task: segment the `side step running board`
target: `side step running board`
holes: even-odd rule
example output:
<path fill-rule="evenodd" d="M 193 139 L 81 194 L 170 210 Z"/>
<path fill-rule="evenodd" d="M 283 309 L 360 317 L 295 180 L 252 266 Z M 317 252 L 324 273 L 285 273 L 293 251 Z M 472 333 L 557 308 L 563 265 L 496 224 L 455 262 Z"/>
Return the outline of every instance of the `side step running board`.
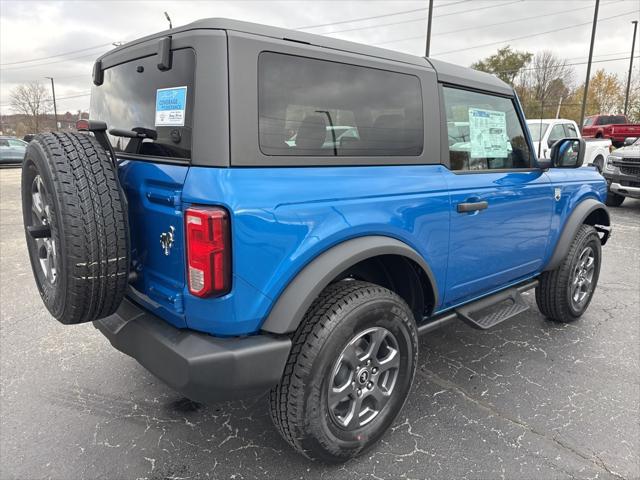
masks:
<path fill-rule="evenodd" d="M 518 287 L 512 287 L 458 308 L 457 307 L 456 312 L 461 319 L 473 327 L 484 330 L 488 329 L 529 309 L 528 305 L 520 294 L 525 291 L 538 285 L 538 281 L 533 281 Z"/>
<path fill-rule="evenodd" d="M 426 319 L 418 327 L 418 334 L 422 335 L 437 329 L 454 321 L 460 319 L 475 328 L 486 330 L 529 309 L 528 305 L 522 297 L 522 293 L 538 286 L 538 280 L 531 280 L 521 284 L 493 294 L 440 315 Z"/>

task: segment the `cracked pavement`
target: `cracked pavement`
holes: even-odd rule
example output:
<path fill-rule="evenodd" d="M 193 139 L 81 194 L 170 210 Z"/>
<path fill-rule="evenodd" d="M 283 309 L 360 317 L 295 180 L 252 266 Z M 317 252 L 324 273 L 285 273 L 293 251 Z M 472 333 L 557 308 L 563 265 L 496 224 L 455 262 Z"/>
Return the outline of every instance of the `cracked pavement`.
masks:
<path fill-rule="evenodd" d="M 627 199 L 621 208 L 611 208 L 614 234 L 603 250 L 603 265 L 598 288 L 588 312 L 575 324 L 560 325 L 547 321 L 535 308 L 484 333 L 457 322 L 421 338 L 419 363 L 414 388 L 394 426 L 370 453 L 338 467 L 312 463 L 290 450 L 271 425 L 265 398 L 205 406 L 188 401 L 161 383 L 133 360 L 112 348 L 104 337 L 89 324 L 65 327 L 51 318 L 41 302 L 33 280 L 24 243 L 19 198 L 20 170 L 0 170 L 0 478 L 5 479 L 244 479 L 263 478 L 338 479 L 437 478 L 479 479 L 514 478 L 539 479 L 640 479 L 640 202 Z M 525 298 L 534 305 L 532 293 Z"/>

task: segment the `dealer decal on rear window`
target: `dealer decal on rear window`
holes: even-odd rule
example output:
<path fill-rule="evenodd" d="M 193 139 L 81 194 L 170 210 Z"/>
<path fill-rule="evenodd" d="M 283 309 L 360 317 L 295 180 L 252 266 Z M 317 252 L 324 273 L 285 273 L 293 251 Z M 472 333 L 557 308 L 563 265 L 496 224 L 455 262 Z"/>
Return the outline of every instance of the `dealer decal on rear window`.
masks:
<path fill-rule="evenodd" d="M 155 126 L 185 126 L 185 116 L 187 93 L 187 86 L 158 89 L 156 93 Z"/>
<path fill-rule="evenodd" d="M 508 155 L 508 139 L 506 125 L 506 117 L 505 112 L 480 109 L 476 108 L 469 108 L 469 128 L 471 148 L 470 158 L 506 158 Z"/>

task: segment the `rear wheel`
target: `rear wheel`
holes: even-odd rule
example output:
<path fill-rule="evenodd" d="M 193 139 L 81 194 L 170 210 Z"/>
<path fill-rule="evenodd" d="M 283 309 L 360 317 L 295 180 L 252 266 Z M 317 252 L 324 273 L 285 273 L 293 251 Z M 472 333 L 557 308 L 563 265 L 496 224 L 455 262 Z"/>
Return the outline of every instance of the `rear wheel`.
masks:
<path fill-rule="evenodd" d="M 553 271 L 545 272 L 541 275 L 539 285 L 536 289 L 536 301 L 540 311 L 549 318 L 555 321 L 568 323 L 577 320 L 586 310 L 589 305 L 598 282 L 601 258 L 601 248 L 600 239 L 594 227 L 587 225 L 582 225 L 576 235 L 567 255 L 562 263 Z"/>
<path fill-rule="evenodd" d="M 417 360 L 417 331 L 411 311 L 405 302 L 393 292 L 373 284 L 358 281 L 347 280 L 330 285 L 311 306 L 294 337 L 292 351 L 281 382 L 270 393 L 271 415 L 276 427 L 291 446 L 309 458 L 330 462 L 340 462 L 361 454 L 376 443 L 392 423 L 404 404 L 411 387 Z"/>
<path fill-rule="evenodd" d="M 23 218 L 30 261 L 38 290 L 49 312 L 62 323 L 73 324 L 95 320 L 112 314 L 121 303 L 128 281 L 129 250 L 128 225 L 125 197 L 119 185 L 112 160 L 92 136 L 74 133 L 50 133 L 36 136 L 27 146 L 22 173 L 22 196 Z"/>

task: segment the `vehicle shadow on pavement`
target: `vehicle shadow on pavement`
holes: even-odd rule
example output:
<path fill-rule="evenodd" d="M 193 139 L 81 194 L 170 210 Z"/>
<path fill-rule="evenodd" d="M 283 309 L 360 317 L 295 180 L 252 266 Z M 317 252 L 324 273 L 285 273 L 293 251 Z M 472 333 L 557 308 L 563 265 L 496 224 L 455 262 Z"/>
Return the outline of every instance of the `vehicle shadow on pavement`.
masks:
<path fill-rule="evenodd" d="M 52 404 L 87 416 L 87 428 L 93 422 L 91 441 L 83 447 L 94 468 L 132 478 L 340 478 L 455 477 L 489 478 L 503 473 L 508 477 L 546 478 L 560 475 L 615 477 L 611 472 L 622 466 L 631 474 L 634 470 L 632 453 L 617 440 L 618 448 L 603 447 L 605 453 L 593 451 L 593 446 L 612 441 L 624 429 L 622 419 L 606 421 L 582 418 L 600 414 L 603 385 L 596 387 L 570 383 L 593 374 L 585 355 L 599 357 L 596 315 L 588 315 L 583 324 L 562 325 L 547 321 L 535 310 L 490 331 L 478 332 L 458 322 L 420 339 L 420 360 L 414 389 L 395 424 L 375 449 L 359 458 L 335 467 L 314 463 L 294 453 L 278 435 L 270 421 L 266 397 L 204 406 L 178 396 L 130 359 L 114 352 L 105 363 L 104 376 L 109 378 L 114 367 L 122 373 L 121 382 L 109 380 L 109 394 L 106 386 L 62 388 L 44 394 Z M 632 400 L 612 397 L 606 400 L 632 412 Z M 604 375 L 620 381 L 612 364 Z M 117 466 L 111 459 L 117 451 Z"/>

